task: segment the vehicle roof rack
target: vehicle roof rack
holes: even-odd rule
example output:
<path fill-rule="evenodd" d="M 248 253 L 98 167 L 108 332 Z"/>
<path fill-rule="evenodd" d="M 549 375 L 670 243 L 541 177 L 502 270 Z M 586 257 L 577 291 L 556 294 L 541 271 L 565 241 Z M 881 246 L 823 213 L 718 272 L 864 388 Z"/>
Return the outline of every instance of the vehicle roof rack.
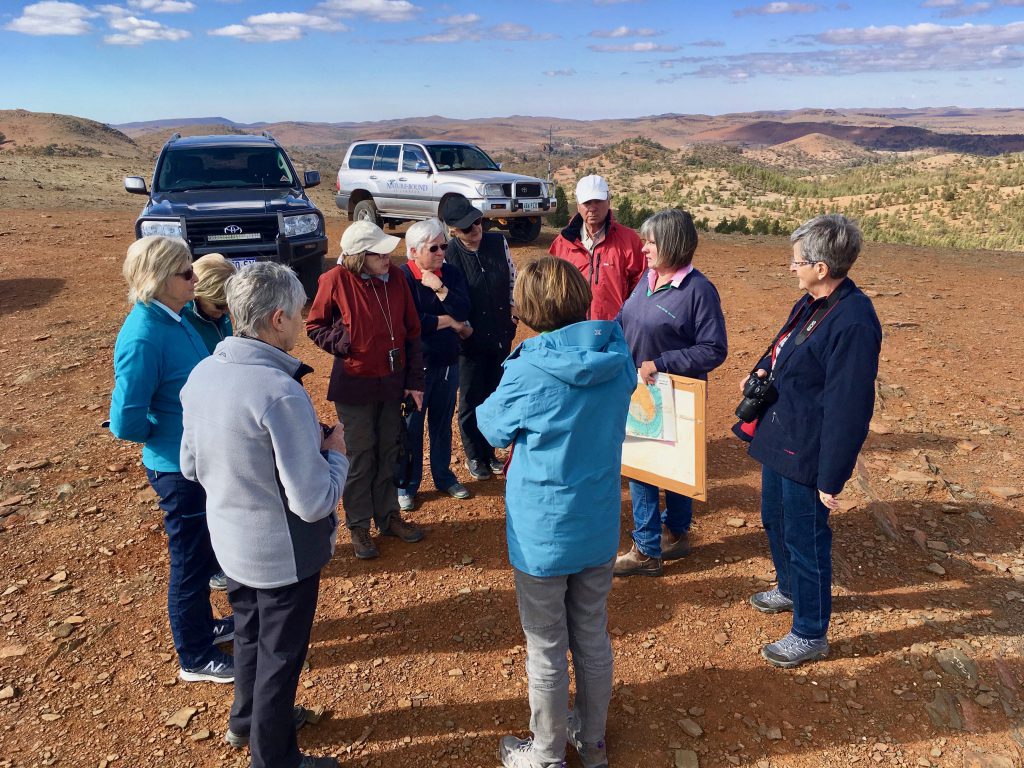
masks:
<path fill-rule="evenodd" d="M 173 142 L 181 138 L 181 136 L 180 132 L 174 132 L 176 133 L 172 134 L 168 140 L 168 144 L 169 143 Z"/>
<path fill-rule="evenodd" d="M 273 141 L 277 141 L 274 137 L 270 132 L 270 131 L 265 130 L 261 132 L 261 136 Z"/>

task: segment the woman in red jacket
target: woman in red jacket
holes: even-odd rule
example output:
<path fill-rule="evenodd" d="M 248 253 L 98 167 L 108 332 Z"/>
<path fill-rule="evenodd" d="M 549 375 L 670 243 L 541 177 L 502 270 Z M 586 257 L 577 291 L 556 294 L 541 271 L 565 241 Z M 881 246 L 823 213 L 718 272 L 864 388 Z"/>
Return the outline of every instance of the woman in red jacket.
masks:
<path fill-rule="evenodd" d="M 380 554 L 369 533 L 371 519 L 380 533 L 412 543 L 423 539 L 423 532 L 400 517 L 394 478 L 403 398 L 411 397 L 418 408 L 422 406 L 424 380 L 419 319 L 409 287 L 400 269 L 392 264 L 389 255 L 400 241 L 370 222 L 362 221 L 351 224 L 342 236 L 339 265 L 320 276 L 317 293 L 307 317 L 306 330 L 313 343 L 335 356 L 328 389 L 328 399 L 335 404 L 338 417 L 344 427 L 350 463 L 349 474 L 343 497 L 346 525 L 350 530 L 356 558 L 373 559 Z"/>

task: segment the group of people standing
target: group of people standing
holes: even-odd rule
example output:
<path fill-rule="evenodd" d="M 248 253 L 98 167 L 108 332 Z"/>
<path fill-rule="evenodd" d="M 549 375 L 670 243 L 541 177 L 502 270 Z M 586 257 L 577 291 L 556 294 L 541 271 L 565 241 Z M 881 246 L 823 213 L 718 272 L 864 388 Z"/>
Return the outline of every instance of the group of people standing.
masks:
<path fill-rule="evenodd" d="M 183 678 L 236 684 L 226 741 L 250 748 L 253 766 L 323 767 L 337 762 L 300 753 L 295 735 L 308 713 L 294 699 L 318 598 L 320 572 L 334 552 L 340 499 L 356 558 L 373 559 L 380 554 L 370 529 L 411 544 L 423 539 L 424 531 L 402 515 L 415 509 L 422 481 L 424 429 L 429 437 L 431 478 L 437 491 L 459 500 L 471 496 L 450 467 L 455 409 L 469 476 L 478 481 L 506 474 L 506 531 L 527 655 L 532 737 L 503 737 L 498 756 L 510 768 L 555 768 L 572 745 L 587 768 L 608 766 L 605 733 L 612 682 L 612 651 L 607 629 L 607 601 L 614 576 L 661 576 L 664 563 L 690 553 L 691 499 L 652 485 L 629 482 L 634 524 L 630 549 L 618 554 L 621 454 L 631 393 L 663 373 L 705 379 L 728 355 L 726 327 L 717 289 L 693 264 L 699 238 L 690 213 L 675 208 L 652 215 L 637 232 L 614 221 L 607 181 L 587 175 L 576 186 L 578 213 L 551 243 L 550 255 L 516 269 L 503 236 L 484 230 L 483 213 L 462 196 L 444 200 L 438 218 L 412 224 L 405 235 L 407 262 L 397 267 L 390 257 L 401 240 L 362 220 L 344 230 L 338 265 L 325 273 L 304 323 L 302 287 L 289 269 L 267 261 L 238 270 L 215 258 L 220 287 L 199 298 L 195 265 L 184 242 L 151 236 L 132 244 L 124 268 L 133 307 L 117 339 L 110 429 L 118 437 L 143 443 L 143 463 L 164 512 L 171 562 L 168 609 Z M 793 630 L 761 651 L 770 663 L 786 667 L 825 657 L 831 601 L 831 534 L 827 519 L 852 471 L 871 416 L 881 332 L 870 301 L 846 275 L 860 251 L 860 231 L 843 216 L 813 218 L 794 233 L 791 269 L 805 293 L 749 378 L 765 384 L 755 415 L 735 428 L 762 466 L 762 514 L 778 579 L 777 588 L 751 596 L 752 607 L 765 612 L 794 611 Z M 333 359 L 328 390 L 338 421 L 322 425 L 300 379 L 312 369 L 289 354 L 302 331 Z M 208 593 L 220 578 L 235 615 L 214 622 Z M 512 350 L 519 321 L 537 333 Z M 411 470 L 397 474 L 404 431 Z M 569 655 L 575 668 L 576 698 L 569 709 Z M 233 639 L 233 658 L 216 647 Z M 509 449 L 504 463 L 494 449 Z"/>

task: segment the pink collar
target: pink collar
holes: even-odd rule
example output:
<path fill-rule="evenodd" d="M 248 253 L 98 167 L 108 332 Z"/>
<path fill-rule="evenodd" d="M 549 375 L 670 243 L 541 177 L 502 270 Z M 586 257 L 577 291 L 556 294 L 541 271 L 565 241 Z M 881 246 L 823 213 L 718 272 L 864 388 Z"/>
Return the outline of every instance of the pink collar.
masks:
<path fill-rule="evenodd" d="M 693 269 L 692 263 L 676 271 L 672 277 L 670 282 L 673 287 L 678 287 L 685 278 Z M 648 269 L 648 277 L 649 289 L 652 293 L 655 289 L 658 278 L 658 274 L 654 268 Z"/>

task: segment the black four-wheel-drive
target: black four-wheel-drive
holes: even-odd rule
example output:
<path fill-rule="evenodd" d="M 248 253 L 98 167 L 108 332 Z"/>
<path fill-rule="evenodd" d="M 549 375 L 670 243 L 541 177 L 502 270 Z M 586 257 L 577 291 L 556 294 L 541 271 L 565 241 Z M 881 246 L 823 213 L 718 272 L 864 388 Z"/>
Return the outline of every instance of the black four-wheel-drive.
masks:
<path fill-rule="evenodd" d="M 289 265 L 297 273 L 309 298 L 314 297 L 327 250 L 324 216 L 303 191 L 320 183 L 319 170 L 306 171 L 300 179 L 284 149 L 268 132 L 261 136 L 227 135 L 184 137 L 174 134 L 163 147 L 156 163 L 150 192 L 143 177 L 125 177 L 124 185 L 127 192 L 149 195 L 149 200 L 136 222 L 136 236 L 159 235 L 184 238 L 195 258 L 218 251 L 237 265 L 268 259 Z"/>

